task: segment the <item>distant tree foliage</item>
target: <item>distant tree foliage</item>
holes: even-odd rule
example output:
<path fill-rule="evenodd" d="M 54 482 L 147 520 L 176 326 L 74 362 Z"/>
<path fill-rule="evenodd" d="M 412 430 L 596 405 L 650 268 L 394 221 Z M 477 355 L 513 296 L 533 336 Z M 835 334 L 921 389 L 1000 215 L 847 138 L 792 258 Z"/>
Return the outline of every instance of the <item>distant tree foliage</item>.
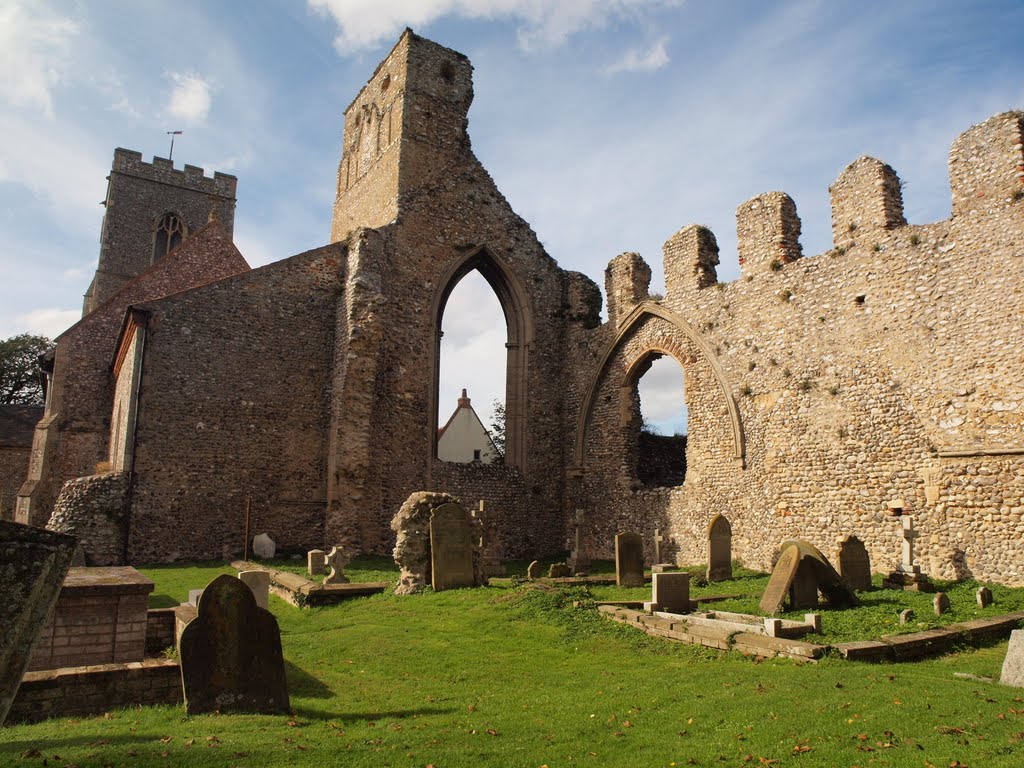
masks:
<path fill-rule="evenodd" d="M 491 405 L 493 409 L 489 433 L 497 452 L 497 454 L 491 463 L 502 463 L 504 460 L 505 448 L 505 431 L 506 413 L 504 403 L 498 400 L 494 400 Z"/>
<path fill-rule="evenodd" d="M 0 341 L 0 405 L 16 404 L 39 405 L 44 404 L 44 391 L 40 380 L 38 358 L 50 350 L 54 345 L 50 338 L 25 333 Z"/>

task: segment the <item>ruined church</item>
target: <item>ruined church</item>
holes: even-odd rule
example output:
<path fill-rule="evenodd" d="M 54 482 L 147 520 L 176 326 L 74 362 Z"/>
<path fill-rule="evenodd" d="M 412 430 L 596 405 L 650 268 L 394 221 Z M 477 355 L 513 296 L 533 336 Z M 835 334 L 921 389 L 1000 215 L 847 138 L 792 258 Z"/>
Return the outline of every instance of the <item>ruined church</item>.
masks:
<path fill-rule="evenodd" d="M 561 269 L 525 221 L 515 214 L 471 151 L 467 117 L 474 89 L 467 57 L 406 31 L 347 109 L 329 244 L 253 270 L 231 242 L 237 179 L 117 149 L 111 166 L 99 264 L 80 321 L 65 332 L 45 362 L 49 391 L 13 514 L 21 521 L 77 534 L 90 564 L 216 558 L 241 553 L 247 525 L 291 552 L 343 543 L 365 553 L 388 553 L 394 543 L 389 523 L 410 492 L 444 490 L 472 504 L 483 498 L 508 557 L 532 558 L 563 551 L 576 510 L 582 510 L 589 555 L 608 558 L 617 531 L 662 532 L 671 560 L 692 564 L 707 559 L 707 525 L 719 514 L 731 523 L 734 558 L 765 569 L 781 541 L 802 537 L 828 554 L 850 534 L 865 542 L 877 572 L 899 562 L 898 527 L 886 510 L 898 498 L 917 523 L 919 561 L 930 574 L 1024 585 L 1024 113 L 1000 113 L 956 138 L 949 154 L 952 214 L 943 222 L 907 224 L 894 169 L 867 156 L 853 161 L 830 187 L 834 248 L 812 257 L 802 254 L 799 218 L 792 199 L 780 191 L 757 195 L 736 210 L 741 278 L 717 282 L 718 245 L 712 231 L 685 225 L 664 244 L 665 296 L 650 295 L 651 266 L 636 252 L 616 256 L 604 272 L 604 292 L 586 275 Z M 437 458 L 440 321 L 453 286 L 474 269 L 494 288 L 507 320 L 506 442 L 503 462 L 450 463 Z M 644 472 L 637 381 L 660 356 L 673 356 L 683 367 L 689 419 L 684 478 L 658 485 Z"/>

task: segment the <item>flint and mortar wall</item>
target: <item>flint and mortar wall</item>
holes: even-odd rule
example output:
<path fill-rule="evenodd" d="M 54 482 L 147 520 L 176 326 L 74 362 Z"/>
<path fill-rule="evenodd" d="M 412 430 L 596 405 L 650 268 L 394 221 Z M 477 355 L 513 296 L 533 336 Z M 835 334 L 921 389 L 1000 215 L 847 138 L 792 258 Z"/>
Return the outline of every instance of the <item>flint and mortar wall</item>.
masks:
<path fill-rule="evenodd" d="M 85 555 L 86 564 L 90 566 L 114 566 L 124 564 L 124 546 L 127 527 L 126 507 L 128 486 L 126 474 L 121 473 L 108 473 L 78 478 L 65 483 L 54 505 L 54 511 L 46 528 L 75 536 Z"/>
<path fill-rule="evenodd" d="M 1007 583 L 1024 583 L 1024 363 L 1019 353 L 1024 341 L 1019 299 L 1024 288 L 1024 156 L 1021 149 L 1021 113 L 1005 113 L 969 130 L 954 143 L 949 160 L 955 213 L 950 220 L 919 226 L 904 225 L 897 180 L 889 167 L 865 157 L 850 166 L 832 188 L 837 248 L 814 258 L 799 258 L 799 245 L 784 235 L 800 228 L 787 197 L 772 194 L 742 205 L 737 214 L 744 277 L 731 284 L 716 284 L 699 265 L 714 262 L 712 243 L 684 230 L 666 244 L 668 294 L 656 308 L 674 313 L 676 323 L 651 314 L 641 317 L 615 348 L 603 373 L 584 372 L 580 392 L 597 379 L 580 477 L 575 480 L 570 506 L 583 506 L 591 513 L 588 533 L 598 553 L 609 557 L 615 530 L 633 528 L 651 539 L 654 527 L 668 528 L 681 562 L 701 562 L 707 555 L 706 526 L 717 512 L 732 522 L 734 555 L 753 566 L 768 567 L 780 541 L 804 537 L 831 555 L 840 539 L 852 532 L 866 542 L 876 571 L 891 570 L 899 561 L 898 526 L 884 514 L 889 499 L 904 498 L 922 536 L 917 543 L 923 568 L 937 577 L 969 576 Z M 645 352 L 672 344 L 685 372 L 690 419 L 687 483 L 671 490 L 633 490 L 621 404 L 629 392 L 626 371 Z M 745 454 L 741 461 L 728 455 L 736 439 L 725 408 L 730 398 L 738 409 Z M 725 379 L 727 394 L 714 382 L 716 366 Z M 766 226 L 751 226 L 750 216 L 757 215 Z"/>

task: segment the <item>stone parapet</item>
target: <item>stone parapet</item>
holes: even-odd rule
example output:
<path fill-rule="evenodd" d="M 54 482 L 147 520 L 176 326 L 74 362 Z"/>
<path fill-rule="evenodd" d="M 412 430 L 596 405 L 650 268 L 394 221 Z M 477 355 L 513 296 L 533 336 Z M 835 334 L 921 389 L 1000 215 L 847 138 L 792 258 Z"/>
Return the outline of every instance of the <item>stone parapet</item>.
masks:
<path fill-rule="evenodd" d="M 742 274 L 746 276 L 769 270 L 775 271 L 802 256 L 802 249 L 799 241 L 801 225 L 794 202 L 790 196 L 782 192 L 768 192 L 753 198 L 739 206 L 736 213 L 739 260 Z"/>

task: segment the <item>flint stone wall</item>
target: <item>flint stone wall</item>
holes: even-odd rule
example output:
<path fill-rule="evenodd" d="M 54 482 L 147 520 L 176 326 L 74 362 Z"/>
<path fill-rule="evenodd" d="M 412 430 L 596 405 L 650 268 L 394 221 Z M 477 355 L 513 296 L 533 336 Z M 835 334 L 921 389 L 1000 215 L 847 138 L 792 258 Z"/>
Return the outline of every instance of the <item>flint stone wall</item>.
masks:
<path fill-rule="evenodd" d="M 87 566 L 109 566 L 124 564 L 124 548 L 127 520 L 126 508 L 127 494 L 127 476 L 122 473 L 108 473 L 78 478 L 66 482 L 54 505 L 54 511 L 46 528 L 76 537 L 85 555 Z"/>

